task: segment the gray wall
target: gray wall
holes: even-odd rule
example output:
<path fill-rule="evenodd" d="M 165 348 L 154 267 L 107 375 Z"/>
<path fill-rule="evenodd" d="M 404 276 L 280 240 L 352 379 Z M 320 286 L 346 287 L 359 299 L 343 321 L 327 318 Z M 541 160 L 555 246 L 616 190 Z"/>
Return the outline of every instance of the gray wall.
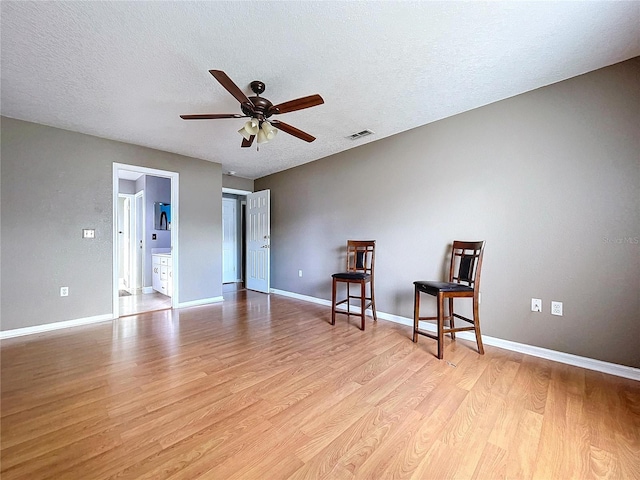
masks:
<path fill-rule="evenodd" d="M 138 190 L 136 188 L 136 182 L 132 180 L 120 179 L 119 180 L 119 193 L 124 194 L 129 194 L 133 195 L 133 194 L 137 193 Z"/>
<path fill-rule="evenodd" d="M 240 177 L 227 175 L 226 174 L 222 176 L 222 186 L 226 188 L 230 188 L 238 190 L 242 190 L 246 191 L 253 192 L 254 184 L 253 180 Z"/>
<path fill-rule="evenodd" d="M 112 224 L 113 220 L 112 183 L 112 163 L 116 162 L 177 172 L 180 176 L 179 193 L 180 222 L 179 243 L 179 261 L 180 303 L 221 296 L 221 166 L 214 163 L 2 117 L 1 122 L 1 263 L 1 329 L 6 330 L 112 313 Z M 96 238 L 92 240 L 81 239 L 81 228 L 96 228 Z M 59 296 L 59 286 L 70 286 L 70 296 L 63 298 Z"/>
<path fill-rule="evenodd" d="M 444 253 L 453 239 L 487 240 L 482 283 L 482 334 L 630 366 L 640 367 L 640 229 L 639 225 L 640 173 L 640 59 L 635 59 L 455 116 L 255 181 L 255 190 L 272 189 L 272 287 L 330 300 L 330 274 L 343 268 L 343 252 L 346 239 L 377 239 L 376 294 L 378 311 L 412 318 L 413 280 L 442 278 Z M 564 302 L 564 317 L 550 315 L 551 299 Z M 544 313 L 530 313 L 530 297 L 543 298 Z"/>

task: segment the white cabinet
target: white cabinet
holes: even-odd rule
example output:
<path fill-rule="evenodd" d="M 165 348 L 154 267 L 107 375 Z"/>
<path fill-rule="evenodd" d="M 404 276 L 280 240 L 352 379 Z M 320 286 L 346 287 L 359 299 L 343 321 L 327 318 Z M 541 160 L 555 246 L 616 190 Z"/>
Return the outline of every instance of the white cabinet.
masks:
<path fill-rule="evenodd" d="M 152 254 L 152 285 L 153 289 L 165 295 L 172 296 L 173 285 L 171 255 L 169 254 Z"/>

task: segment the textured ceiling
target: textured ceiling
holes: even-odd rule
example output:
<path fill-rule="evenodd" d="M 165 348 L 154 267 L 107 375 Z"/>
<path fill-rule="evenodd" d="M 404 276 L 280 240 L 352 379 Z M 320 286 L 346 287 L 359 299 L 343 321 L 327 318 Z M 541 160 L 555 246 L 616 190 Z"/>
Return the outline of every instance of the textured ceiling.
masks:
<path fill-rule="evenodd" d="M 1 1 L 1 115 L 213 161 L 245 178 L 257 178 L 351 148 L 639 55 L 640 2 L 311 2 L 15 2 Z M 277 103 L 319 92 L 326 104 L 277 117 L 318 138 L 310 144 L 282 132 L 274 140 L 255 149 L 241 149 L 238 131 L 245 119 L 183 121 L 178 115 L 192 113 L 240 113 L 238 102 L 207 72 L 211 69 L 224 70 L 247 95 L 250 81 L 258 79 L 266 83 L 265 97 Z M 344 137 L 367 128 L 376 134 L 352 142 Z"/>

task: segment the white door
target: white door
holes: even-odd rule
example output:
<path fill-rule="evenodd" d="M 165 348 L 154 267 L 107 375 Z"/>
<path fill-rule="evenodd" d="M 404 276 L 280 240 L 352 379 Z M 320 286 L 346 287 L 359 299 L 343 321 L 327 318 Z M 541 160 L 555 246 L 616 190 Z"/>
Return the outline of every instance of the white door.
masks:
<path fill-rule="evenodd" d="M 237 224 L 236 199 L 230 198 L 223 198 L 223 257 L 222 261 L 223 267 L 223 283 L 234 282 L 238 280 L 237 269 Z"/>
<path fill-rule="evenodd" d="M 246 229 L 247 241 L 247 251 L 246 260 L 247 264 L 246 287 L 249 289 L 269 293 L 270 285 L 270 190 L 266 190 L 253 193 L 247 195 L 247 225 Z"/>

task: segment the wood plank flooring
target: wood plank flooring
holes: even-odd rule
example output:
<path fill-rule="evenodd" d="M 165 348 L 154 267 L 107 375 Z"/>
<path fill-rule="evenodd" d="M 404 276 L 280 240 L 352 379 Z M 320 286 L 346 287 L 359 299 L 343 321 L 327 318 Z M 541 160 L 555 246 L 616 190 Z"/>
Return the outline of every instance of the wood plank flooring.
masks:
<path fill-rule="evenodd" d="M 172 302 L 172 298 L 157 292 L 143 294 L 141 293 L 119 297 L 119 315 L 124 316 L 171 308 Z"/>
<path fill-rule="evenodd" d="M 640 479 L 640 383 L 489 347 L 483 357 L 477 354 L 474 345 L 459 340 L 446 346 L 444 362 L 435 358 L 436 343 L 423 338 L 413 345 L 409 327 L 368 319 L 366 332 L 358 330 L 358 318 L 341 317 L 332 328 L 328 308 L 279 296 L 243 291 L 226 293 L 224 304 L 148 313 L 99 324 L 3 341 L 1 347 L 1 436 L 0 475 L 3 480 L 22 479 L 393 479 Z"/>

